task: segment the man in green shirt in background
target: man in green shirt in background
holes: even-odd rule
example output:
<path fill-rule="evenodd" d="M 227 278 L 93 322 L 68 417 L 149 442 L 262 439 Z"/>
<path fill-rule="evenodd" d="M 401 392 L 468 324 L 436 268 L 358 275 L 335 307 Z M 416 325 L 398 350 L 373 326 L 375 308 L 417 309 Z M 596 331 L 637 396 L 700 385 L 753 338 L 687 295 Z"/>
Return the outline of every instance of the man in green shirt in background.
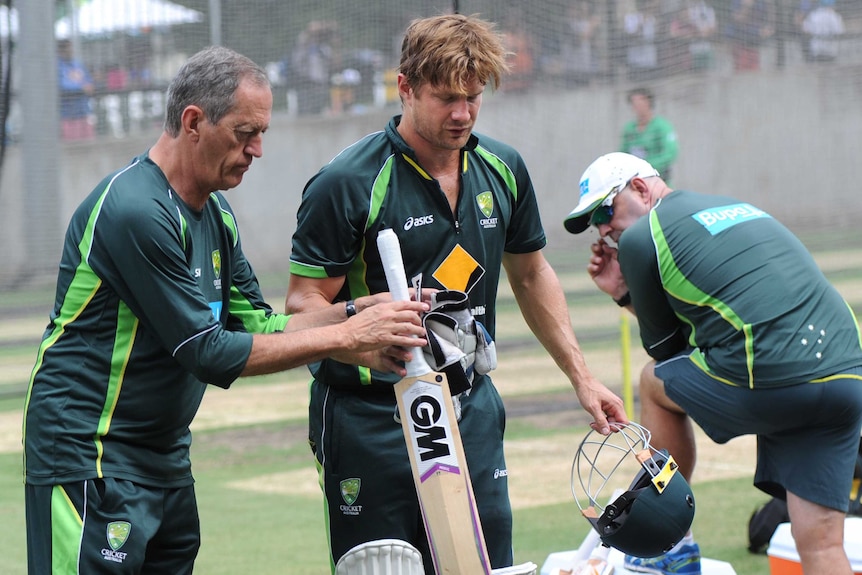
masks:
<path fill-rule="evenodd" d="M 672 166 L 678 156 L 678 143 L 676 133 L 672 125 L 666 118 L 656 115 L 654 110 L 655 96 L 649 88 L 643 87 L 638 87 L 629 92 L 627 97 L 636 117 L 624 126 L 620 151 L 636 156 L 648 162 L 661 174 L 666 183 L 671 181 Z"/>

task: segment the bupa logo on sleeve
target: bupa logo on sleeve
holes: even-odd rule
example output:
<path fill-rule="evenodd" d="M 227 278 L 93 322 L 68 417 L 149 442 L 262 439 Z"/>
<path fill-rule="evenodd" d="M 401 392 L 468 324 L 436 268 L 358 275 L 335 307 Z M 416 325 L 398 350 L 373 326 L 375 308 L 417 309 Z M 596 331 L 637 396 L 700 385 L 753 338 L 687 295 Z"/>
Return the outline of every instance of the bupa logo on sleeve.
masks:
<path fill-rule="evenodd" d="M 712 208 L 698 212 L 691 217 L 706 229 L 713 236 L 737 224 L 755 219 L 764 218 L 772 218 L 769 214 L 747 203 L 740 203 Z"/>

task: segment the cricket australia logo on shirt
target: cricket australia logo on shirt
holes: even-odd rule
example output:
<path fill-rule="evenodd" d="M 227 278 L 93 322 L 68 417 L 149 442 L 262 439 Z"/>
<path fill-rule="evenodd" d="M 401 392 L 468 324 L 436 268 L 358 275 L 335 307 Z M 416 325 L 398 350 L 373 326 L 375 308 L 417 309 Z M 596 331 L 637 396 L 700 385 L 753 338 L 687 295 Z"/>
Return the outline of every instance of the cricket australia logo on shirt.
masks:
<path fill-rule="evenodd" d="M 362 510 L 362 505 L 354 505 L 358 498 L 361 486 L 361 478 L 350 478 L 340 481 L 340 493 L 345 504 L 340 506 L 340 509 L 344 515 L 359 515 Z"/>
<path fill-rule="evenodd" d="M 216 249 L 211 253 L 212 267 L 214 275 L 214 279 L 213 284 L 216 289 L 221 289 L 221 278 L 220 278 L 222 263 L 221 257 L 220 250 Z"/>
<path fill-rule="evenodd" d="M 476 201 L 480 211 L 485 218 L 480 218 L 479 222 L 485 229 L 496 228 L 498 221 L 498 217 L 493 217 L 494 205 L 493 195 L 491 191 L 486 191 L 476 196 Z"/>
<path fill-rule="evenodd" d="M 131 529 L 131 524 L 126 521 L 115 521 L 108 524 L 106 535 L 110 549 L 104 547 L 101 551 L 104 560 L 121 563 L 126 559 L 127 553 L 119 551 L 127 541 L 129 537 Z"/>
<path fill-rule="evenodd" d="M 222 285 L 221 273 L 222 269 L 222 262 L 220 250 L 216 249 L 211 252 L 211 260 L 213 275 L 213 288 L 221 293 Z M 211 310 L 216 321 L 220 321 L 223 306 L 222 301 L 220 299 L 209 303 Z M 212 294 L 216 296 L 220 298 L 220 294 Z"/>

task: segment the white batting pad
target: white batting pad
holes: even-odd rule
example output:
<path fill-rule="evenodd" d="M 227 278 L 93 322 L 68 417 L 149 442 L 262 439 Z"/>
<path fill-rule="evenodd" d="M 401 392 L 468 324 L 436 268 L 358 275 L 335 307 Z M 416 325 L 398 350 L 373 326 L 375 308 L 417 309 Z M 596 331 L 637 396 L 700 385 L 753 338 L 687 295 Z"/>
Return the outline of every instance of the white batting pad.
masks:
<path fill-rule="evenodd" d="M 402 540 L 392 539 L 383 539 L 371 541 L 355 546 L 339 559 L 336 566 L 336 575 L 424 575 L 424 568 L 420 552 L 412 545 Z"/>

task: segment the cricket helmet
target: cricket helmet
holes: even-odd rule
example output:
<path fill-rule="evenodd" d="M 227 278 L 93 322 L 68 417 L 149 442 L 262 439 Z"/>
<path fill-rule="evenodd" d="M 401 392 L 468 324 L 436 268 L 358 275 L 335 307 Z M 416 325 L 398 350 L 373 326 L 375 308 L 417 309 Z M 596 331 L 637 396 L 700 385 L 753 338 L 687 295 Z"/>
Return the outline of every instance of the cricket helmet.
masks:
<path fill-rule="evenodd" d="M 612 433 L 604 437 L 593 430 L 589 432 L 580 445 L 573 462 L 571 480 L 572 493 L 583 515 L 597 532 L 604 545 L 618 549 L 628 555 L 647 558 L 658 556 L 668 551 L 686 535 L 694 518 L 695 502 L 689 484 L 678 470 L 678 466 L 668 452 L 655 450 L 650 444 L 651 432 L 634 422 L 625 425 L 612 423 Z M 635 476 L 626 486 L 626 477 Z M 623 474 L 622 480 L 614 476 Z M 599 500 L 608 502 L 603 506 Z"/>

